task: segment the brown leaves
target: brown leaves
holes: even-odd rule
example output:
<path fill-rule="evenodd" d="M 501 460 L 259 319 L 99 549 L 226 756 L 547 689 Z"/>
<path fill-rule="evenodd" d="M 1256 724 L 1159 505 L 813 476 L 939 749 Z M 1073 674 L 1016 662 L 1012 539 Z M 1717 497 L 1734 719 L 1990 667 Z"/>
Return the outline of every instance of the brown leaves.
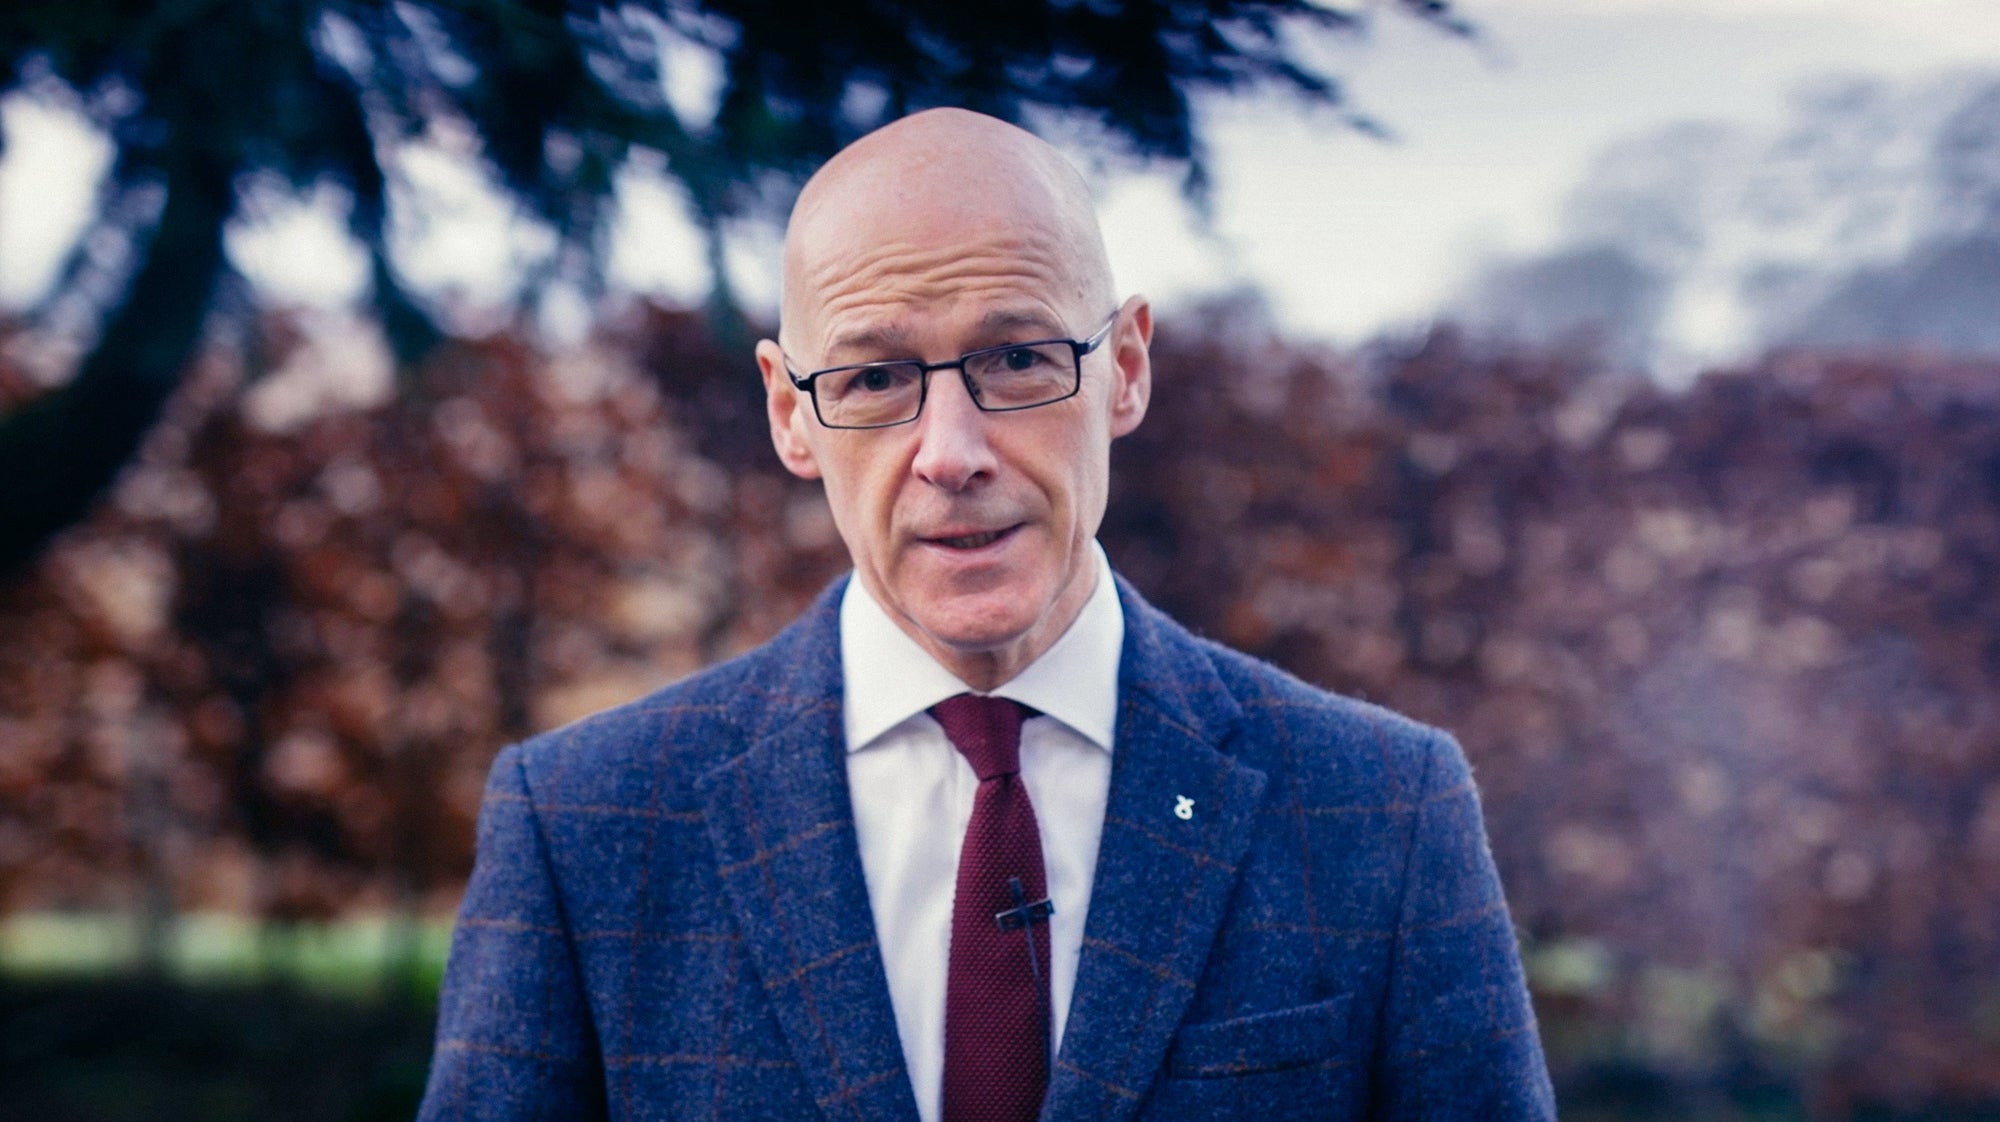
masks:
<path fill-rule="evenodd" d="M 1581 356 L 1483 349 L 1449 332 L 1355 356 L 1322 353 L 1193 316 L 1161 331 L 1152 416 L 1114 451 L 1114 499 L 1102 535 L 1118 566 L 1189 624 L 1313 679 L 1452 728 L 1476 764 L 1494 845 L 1553 1030 L 1652 1026 L 1624 1037 L 1665 1065 L 1742 1039 L 1813 1074 L 1822 1100 L 1914 1094 L 2000 1095 L 2000 951 L 2000 369 L 1922 357 L 1786 353 L 1673 394 L 1597 371 Z M 463 882 L 486 763 L 503 743 L 629 698 L 762 640 L 790 620 L 846 561 L 816 488 L 793 481 L 760 446 L 754 396 L 717 389 L 755 376 L 747 355 L 722 354 L 689 314 L 652 312 L 586 351 L 552 360 L 507 337 L 449 346 L 394 401 L 302 415 L 277 432 L 247 414 L 230 364 L 211 358 L 112 505 L 0 598 L 0 899 L 8 908 L 119 903 L 160 882 L 178 904 L 310 917 L 395 903 L 448 909 Z"/>
<path fill-rule="evenodd" d="M 1322 683 L 1453 728 L 1473 758 L 1515 917 L 1554 961 L 1583 952 L 1604 966 L 1559 1008 L 1607 1031 L 1650 1015 L 1666 967 L 1704 994 L 1695 1023 L 1709 1049 L 1732 1033 L 1816 1072 L 1828 1101 L 1951 1086 L 1959 1095 L 2000 1095 L 2000 1045 L 1990 1010 L 2000 1007 L 2000 850 L 1989 844 L 2000 793 L 2000 368 L 1914 357 L 1782 354 L 1757 369 L 1712 374 L 1679 396 L 1609 379 L 1562 355 L 1482 350 L 1445 331 L 1376 357 L 1371 384 L 1334 356 L 1293 366 L 1290 377 L 1372 390 L 1327 395 L 1339 405 L 1265 426 L 1225 388 L 1156 394 L 1153 418 L 1118 454 L 1117 503 L 1152 514 L 1143 524 L 1113 520 L 1111 551 L 1171 612 Z M 1155 358 L 1162 386 L 1181 388 L 1217 363 L 1167 328 Z M 1376 456 L 1374 469 L 1329 488 L 1322 465 L 1342 457 Z M 1803 960 L 1823 966 L 1824 984 L 1786 991 L 1779 977 Z"/>

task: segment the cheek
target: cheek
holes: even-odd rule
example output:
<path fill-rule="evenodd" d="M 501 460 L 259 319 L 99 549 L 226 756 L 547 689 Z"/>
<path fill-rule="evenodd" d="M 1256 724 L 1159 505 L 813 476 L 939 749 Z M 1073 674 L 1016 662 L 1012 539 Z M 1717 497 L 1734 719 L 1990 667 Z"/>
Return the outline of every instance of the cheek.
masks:
<path fill-rule="evenodd" d="M 1108 485 L 1108 436 L 1094 415 L 1076 418 L 1033 444 L 1022 461 L 1053 509 L 1064 513 L 1070 520 L 1091 523 L 1080 527 L 1085 536 L 1094 531 L 1094 521 L 1101 516 Z"/>
<path fill-rule="evenodd" d="M 892 527 L 896 497 L 902 490 L 895 456 L 891 449 L 876 449 L 882 454 L 869 456 L 853 454 L 842 456 L 836 452 L 854 452 L 859 450 L 824 448 L 821 453 L 824 486 L 837 528 L 852 553 L 875 551 L 885 543 Z"/>
<path fill-rule="evenodd" d="M 1084 537 L 1094 536 L 1102 520 L 1108 498 L 1109 480 L 1109 458 L 1111 439 L 1108 428 L 1103 427 L 1104 417 L 1095 417 L 1096 424 L 1082 447 L 1075 451 L 1076 458 L 1072 471 L 1077 492 L 1078 515 Z"/>

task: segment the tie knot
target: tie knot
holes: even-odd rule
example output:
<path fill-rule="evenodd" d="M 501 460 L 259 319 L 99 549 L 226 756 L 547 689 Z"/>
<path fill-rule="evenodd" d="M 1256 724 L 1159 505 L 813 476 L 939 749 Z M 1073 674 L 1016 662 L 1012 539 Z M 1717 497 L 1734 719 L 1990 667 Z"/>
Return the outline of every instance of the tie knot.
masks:
<path fill-rule="evenodd" d="M 939 723 L 956 749 L 966 758 L 981 781 L 1019 772 L 1019 737 L 1023 720 L 1036 711 L 1020 703 L 1006 698 L 961 694 L 932 706 L 928 711 Z"/>

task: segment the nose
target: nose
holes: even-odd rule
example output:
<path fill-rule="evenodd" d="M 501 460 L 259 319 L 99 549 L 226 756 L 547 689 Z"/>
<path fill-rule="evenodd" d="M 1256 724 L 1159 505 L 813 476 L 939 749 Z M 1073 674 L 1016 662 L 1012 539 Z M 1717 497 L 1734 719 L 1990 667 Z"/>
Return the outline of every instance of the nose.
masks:
<path fill-rule="evenodd" d="M 940 370 L 933 373 L 921 416 L 917 422 L 919 446 L 911 468 L 920 479 L 956 494 L 991 476 L 997 466 L 997 458 L 989 442 L 987 427 L 993 418 L 978 408 L 958 371 Z"/>

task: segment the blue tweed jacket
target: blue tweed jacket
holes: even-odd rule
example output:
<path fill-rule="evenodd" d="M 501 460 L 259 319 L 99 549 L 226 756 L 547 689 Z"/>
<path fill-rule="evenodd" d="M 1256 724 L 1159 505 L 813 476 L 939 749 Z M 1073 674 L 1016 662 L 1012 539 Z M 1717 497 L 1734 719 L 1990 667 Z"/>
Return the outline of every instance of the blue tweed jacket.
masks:
<path fill-rule="evenodd" d="M 1465 759 L 1450 737 L 1380 709 L 1314 689 L 1262 663 L 1190 635 L 1119 581 L 1126 626 L 1112 781 L 1073 1003 L 1042 1117 L 1051 1122 L 1191 1119 L 1551 1119 L 1555 1111 L 1513 937 Z M 477 861 L 451 948 L 423 1119 L 738 1119 L 917 1120 L 866 895 L 845 777 L 836 586 L 772 643 L 641 700 L 507 749 L 496 759 L 480 820 Z"/>

